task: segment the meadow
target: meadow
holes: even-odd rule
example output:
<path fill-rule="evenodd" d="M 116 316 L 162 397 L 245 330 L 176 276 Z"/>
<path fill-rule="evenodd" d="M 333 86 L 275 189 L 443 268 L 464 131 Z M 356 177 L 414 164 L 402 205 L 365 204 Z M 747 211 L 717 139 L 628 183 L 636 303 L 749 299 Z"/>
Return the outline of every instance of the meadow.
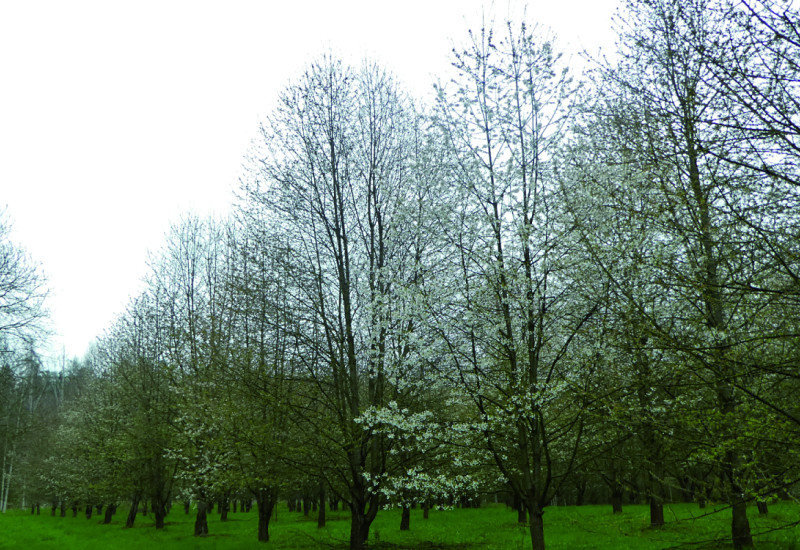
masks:
<path fill-rule="evenodd" d="M 192 536 L 194 513 L 186 515 L 179 506 L 173 509 L 163 530 L 157 531 L 153 526 L 152 516 L 138 516 L 135 528 L 124 529 L 125 509 L 120 509 L 110 525 L 103 525 L 101 515 L 87 520 L 81 512 L 74 519 L 70 510 L 65 518 L 50 516 L 49 510 L 43 508 L 40 515 L 31 515 L 30 511 L 12 510 L 0 516 L 0 549 L 106 550 L 113 548 L 136 550 L 239 550 L 257 548 L 288 550 L 313 548 L 334 549 L 347 548 L 349 517 L 346 513 L 329 512 L 327 527 L 318 530 L 315 518 L 289 512 L 283 505 L 270 526 L 270 543 L 259 544 L 256 539 L 256 512 L 230 514 L 227 522 L 220 522 L 217 513 L 209 516 L 210 535 L 201 539 Z M 674 504 L 665 506 L 666 526 L 652 529 L 648 524 L 648 508 L 644 506 L 627 506 L 621 515 L 612 515 L 610 506 L 552 507 L 545 512 L 547 549 L 696 549 L 729 548 L 730 511 L 721 506 L 699 509 L 696 504 Z M 517 524 L 516 512 L 503 506 L 491 506 L 479 509 L 432 510 L 429 519 L 423 519 L 421 510 L 412 510 L 411 531 L 399 531 L 400 513 L 397 509 L 379 513 L 371 531 L 370 544 L 372 548 L 391 550 L 418 548 L 458 550 L 475 549 L 530 549 L 530 540 L 526 526 Z M 800 509 L 795 503 L 776 503 L 771 505 L 768 516 L 760 516 L 754 507 L 749 512 L 756 549 L 800 549 L 800 528 L 796 527 Z"/>

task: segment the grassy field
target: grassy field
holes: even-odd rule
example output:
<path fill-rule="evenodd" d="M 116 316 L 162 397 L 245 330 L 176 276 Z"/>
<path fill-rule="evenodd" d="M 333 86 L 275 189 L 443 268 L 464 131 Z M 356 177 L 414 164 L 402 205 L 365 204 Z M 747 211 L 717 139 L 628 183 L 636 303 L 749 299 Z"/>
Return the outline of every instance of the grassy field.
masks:
<path fill-rule="evenodd" d="M 124 529 L 125 510 L 119 510 L 111 525 L 101 525 L 102 516 L 87 520 L 80 512 L 78 517 L 51 517 L 46 509 L 38 516 L 22 511 L 10 511 L 0 517 L 0 549 L 104 550 L 114 548 L 137 550 L 195 550 L 235 550 L 257 548 L 278 549 L 347 548 L 349 517 L 343 513 L 329 513 L 328 527 L 318 530 L 315 518 L 306 518 L 280 507 L 277 520 L 270 524 L 271 542 L 260 546 L 256 540 L 256 512 L 231 514 L 227 522 L 220 522 L 216 513 L 209 516 L 210 536 L 203 538 L 191 537 L 194 516 L 176 507 L 168 518 L 166 527 L 159 532 L 154 529 L 151 516 L 138 516 L 136 528 Z M 546 543 L 549 549 L 697 549 L 728 548 L 730 512 L 722 508 L 701 510 L 695 504 L 668 505 L 664 510 L 668 524 L 656 530 L 648 526 L 648 509 L 644 506 L 627 506 L 622 515 L 612 516 L 610 506 L 593 506 L 548 508 L 545 514 Z M 410 548 L 473 549 L 530 549 L 528 530 L 516 523 L 516 512 L 502 507 L 431 512 L 429 520 L 424 520 L 420 510 L 412 511 L 411 532 L 399 532 L 400 513 L 396 510 L 383 511 L 376 520 L 371 531 L 371 548 L 396 550 Z M 758 549 L 800 549 L 800 527 L 787 525 L 798 520 L 800 508 L 790 503 L 771 504 L 769 516 L 759 516 L 754 508 L 748 512 Z"/>

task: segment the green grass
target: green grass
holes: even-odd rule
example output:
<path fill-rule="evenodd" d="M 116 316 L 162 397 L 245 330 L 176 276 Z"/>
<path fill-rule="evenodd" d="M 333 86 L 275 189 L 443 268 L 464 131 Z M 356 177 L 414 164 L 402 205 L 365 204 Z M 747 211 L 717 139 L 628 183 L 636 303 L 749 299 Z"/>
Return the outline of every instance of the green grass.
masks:
<path fill-rule="evenodd" d="M 271 542 L 260 546 L 256 540 L 256 512 L 229 514 L 229 522 L 220 522 L 216 513 L 209 516 L 210 536 L 203 538 L 192 537 L 194 514 L 187 515 L 177 506 L 168 517 L 166 527 L 159 532 L 154 529 L 151 516 L 138 516 L 136 528 L 124 529 L 125 511 L 120 509 L 111 525 L 102 525 L 100 516 L 87 520 L 80 512 L 77 518 L 50 517 L 48 509 L 38 516 L 22 511 L 10 511 L 0 517 L 0 549 L 104 550 L 114 548 L 137 550 L 203 550 L 347 548 L 349 517 L 346 513 L 328 513 L 328 527 L 318 530 L 315 518 L 288 512 L 283 505 L 278 511 L 278 519 L 270 524 Z M 547 508 L 545 515 L 545 536 L 548 549 L 567 550 L 604 548 L 623 549 L 696 549 L 729 548 L 730 512 L 722 507 L 700 510 L 696 505 L 679 504 L 665 506 L 666 526 L 654 529 L 648 526 L 648 509 L 644 506 L 627 506 L 621 515 L 611 515 L 611 506 L 592 506 Z M 382 511 L 372 526 L 370 542 L 373 548 L 396 550 L 411 548 L 436 548 L 456 550 L 491 549 L 530 549 L 528 529 L 516 523 L 516 513 L 502 506 L 486 508 L 443 511 L 432 510 L 428 520 L 423 520 L 421 510 L 412 511 L 411 532 L 399 532 L 399 510 Z M 788 525 L 800 518 L 800 508 L 790 502 L 770 505 L 770 515 L 761 518 L 754 508 L 748 510 L 757 549 L 800 549 L 800 528 Z"/>

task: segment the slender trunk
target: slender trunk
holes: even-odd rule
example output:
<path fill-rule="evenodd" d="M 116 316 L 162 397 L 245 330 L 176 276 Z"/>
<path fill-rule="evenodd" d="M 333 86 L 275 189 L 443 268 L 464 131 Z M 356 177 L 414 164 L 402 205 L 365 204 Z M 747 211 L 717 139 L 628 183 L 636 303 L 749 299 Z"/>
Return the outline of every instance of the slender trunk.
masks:
<path fill-rule="evenodd" d="M 426 500 L 423 504 L 423 519 L 429 519 L 429 515 L 430 505 L 428 501 Z"/>
<path fill-rule="evenodd" d="M 527 511 L 525 505 L 521 503 L 517 510 L 517 521 L 519 524 L 523 524 L 527 523 L 528 520 L 527 515 Z"/>
<path fill-rule="evenodd" d="M 218 505 L 218 510 L 220 514 L 220 521 L 227 521 L 228 517 L 229 505 L 229 499 L 227 495 L 223 495 Z"/>
<path fill-rule="evenodd" d="M 732 537 L 735 550 L 739 550 L 746 547 L 753 547 L 753 542 L 746 510 L 746 502 L 743 498 L 739 497 L 732 507 Z"/>
<path fill-rule="evenodd" d="M 93 506 L 91 505 L 87 505 L 85 509 L 85 516 L 87 520 L 91 519 L 93 511 Z"/>
<path fill-rule="evenodd" d="M 66 504 L 64 500 L 63 499 L 60 503 L 60 517 L 66 517 Z"/>
<path fill-rule="evenodd" d="M 197 503 L 197 510 L 196 519 L 194 525 L 194 536 L 205 536 L 209 533 L 207 517 L 207 505 L 205 499 L 200 499 Z"/>
<path fill-rule="evenodd" d="M 655 495 L 650 497 L 649 507 L 650 509 L 650 521 L 651 527 L 659 527 L 664 525 L 664 517 L 663 502 L 661 498 Z"/>
<path fill-rule="evenodd" d="M 655 475 L 651 470 L 649 477 L 650 493 L 649 497 L 650 521 L 651 527 L 659 527 L 664 525 L 663 494 L 663 486 L 660 480 L 660 476 L 662 471 L 660 460 L 657 456 L 653 460 L 653 468 L 658 468 L 659 475 Z"/>
<path fill-rule="evenodd" d="M 258 512 L 258 542 L 269 542 L 269 524 L 275 502 L 275 497 L 274 490 L 268 487 L 264 487 L 255 492 L 256 501 Z"/>
<path fill-rule="evenodd" d="M 544 550 L 545 548 L 543 513 L 536 503 L 532 503 L 532 506 L 529 507 L 530 511 L 530 521 L 529 526 L 532 546 L 532 550 Z"/>
<path fill-rule="evenodd" d="M 317 527 L 320 528 L 324 528 L 326 525 L 326 494 L 325 487 L 324 483 L 320 483 L 319 494 L 318 518 Z"/>
<path fill-rule="evenodd" d="M 402 508 L 400 528 L 401 531 L 405 531 L 410 530 L 410 510 L 409 506 L 405 505 Z"/>
<path fill-rule="evenodd" d="M 612 490 L 611 498 L 612 508 L 612 514 L 621 514 L 623 511 L 623 492 L 621 487 L 616 484 Z"/>
<path fill-rule="evenodd" d="M 525 505 L 520 495 L 515 492 L 513 498 L 513 507 L 517 512 L 517 521 L 519 524 L 523 524 L 527 523 L 527 513 Z"/>
<path fill-rule="evenodd" d="M 160 529 L 164 528 L 165 524 L 166 510 L 166 503 L 157 498 L 152 504 L 152 508 L 155 519 L 155 528 Z"/>
<path fill-rule="evenodd" d="M 115 511 L 116 506 L 113 504 L 109 504 L 106 508 L 104 517 L 103 524 L 110 524 L 112 520 L 113 515 Z"/>
<path fill-rule="evenodd" d="M 363 511 L 354 506 L 351 506 L 350 550 L 366 550 L 368 547 L 368 539 L 371 522 Z"/>
<path fill-rule="evenodd" d="M 584 499 L 587 486 L 587 480 L 583 479 L 576 484 L 576 506 L 582 506 L 584 503 Z"/>
<path fill-rule="evenodd" d="M 134 525 L 136 517 L 138 512 L 139 502 L 139 496 L 133 498 L 129 511 L 128 518 L 127 516 L 125 527 L 128 528 L 132 528 Z"/>
<path fill-rule="evenodd" d="M 762 500 L 758 500 L 760 501 L 757 501 L 757 507 L 760 515 L 768 515 L 768 509 L 767 502 Z"/>
<path fill-rule="evenodd" d="M 78 508 L 77 505 L 73 504 L 71 510 L 72 508 L 72 513 L 73 517 L 77 517 Z"/>

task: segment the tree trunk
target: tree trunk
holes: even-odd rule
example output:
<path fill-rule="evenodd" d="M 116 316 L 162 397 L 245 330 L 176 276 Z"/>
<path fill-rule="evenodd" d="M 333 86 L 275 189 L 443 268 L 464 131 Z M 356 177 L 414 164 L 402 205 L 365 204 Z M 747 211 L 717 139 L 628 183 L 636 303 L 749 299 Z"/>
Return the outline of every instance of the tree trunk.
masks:
<path fill-rule="evenodd" d="M 368 539 L 371 523 L 364 512 L 356 507 L 351 506 L 350 550 L 366 550 L 368 547 Z"/>
<path fill-rule="evenodd" d="M 163 529 L 165 524 L 166 510 L 166 503 L 157 498 L 152 504 L 152 508 L 155 519 L 155 529 Z"/>
<path fill-rule="evenodd" d="M 133 528 L 135 521 L 138 511 L 139 501 L 139 497 L 134 497 L 131 504 L 125 526 L 127 528 Z"/>
<path fill-rule="evenodd" d="M 317 527 L 320 528 L 324 528 L 326 525 L 326 502 L 327 500 L 325 487 L 324 483 L 320 483 L 319 494 L 318 518 Z"/>
<path fill-rule="evenodd" d="M 757 501 L 757 507 L 760 515 L 767 515 L 768 513 L 768 509 L 767 502 L 762 500 L 758 500 L 760 501 Z"/>
<path fill-rule="evenodd" d="M 207 505 L 205 499 L 200 499 L 197 503 L 197 510 L 196 519 L 194 525 L 194 536 L 205 536 L 209 533 L 207 517 Z"/>
<path fill-rule="evenodd" d="M 77 517 L 78 508 L 77 505 L 73 504 L 72 507 L 72 509 L 73 517 Z"/>
<path fill-rule="evenodd" d="M 581 479 L 581 481 L 576 484 L 576 506 L 582 506 L 584 503 L 584 499 L 587 486 L 587 482 L 585 479 Z"/>
<path fill-rule="evenodd" d="M 529 526 L 532 546 L 532 550 L 544 550 L 545 548 L 543 513 L 535 503 L 530 509 L 530 522 Z"/>
<path fill-rule="evenodd" d="M 650 521 L 651 527 L 659 527 L 664 525 L 664 517 L 663 502 L 660 497 L 654 495 L 651 496 L 649 505 L 650 509 Z"/>
<path fill-rule="evenodd" d="M 222 496 L 218 505 L 218 510 L 220 514 L 220 521 L 227 521 L 228 517 L 229 505 L 229 498 L 227 493 Z"/>
<path fill-rule="evenodd" d="M 93 506 L 91 505 L 87 505 L 85 509 L 85 516 L 87 520 L 91 519 L 93 511 Z"/>
<path fill-rule="evenodd" d="M 184 503 L 184 510 L 186 515 L 188 515 L 190 511 L 190 507 L 191 505 L 190 500 L 186 500 Z"/>
<path fill-rule="evenodd" d="M 746 502 L 740 498 L 732 505 L 732 537 L 735 550 L 740 550 L 743 548 L 753 546 L 753 542 L 746 510 Z"/>
<path fill-rule="evenodd" d="M 410 530 L 410 510 L 409 506 L 405 505 L 402 508 L 400 528 L 401 531 L 405 531 Z"/>
<path fill-rule="evenodd" d="M 515 492 L 513 496 L 513 507 L 517 512 L 518 516 L 516 521 L 520 524 L 524 524 L 527 523 L 527 513 L 525 505 L 523 500 L 520 495 Z"/>
<path fill-rule="evenodd" d="M 109 504 L 106 508 L 104 517 L 103 524 L 110 524 L 112 520 L 113 515 L 115 511 L 116 506 L 113 504 Z"/>
<path fill-rule="evenodd" d="M 269 542 L 269 524 L 275 502 L 275 497 L 274 490 L 268 487 L 264 487 L 255 492 L 256 501 L 258 512 L 258 542 Z"/>
<path fill-rule="evenodd" d="M 60 517 L 65 517 L 66 515 L 66 504 L 64 500 L 63 499 L 60 503 Z"/>
<path fill-rule="evenodd" d="M 53 502 L 51 505 L 51 517 L 55 517 L 56 511 L 58 505 L 57 502 Z"/>
<path fill-rule="evenodd" d="M 430 505 L 428 501 L 426 500 L 423 504 L 423 519 L 429 519 L 429 515 Z"/>
<path fill-rule="evenodd" d="M 611 500 L 612 506 L 612 510 L 613 514 L 621 514 L 623 510 L 623 492 L 621 487 L 616 486 L 612 489 Z"/>

